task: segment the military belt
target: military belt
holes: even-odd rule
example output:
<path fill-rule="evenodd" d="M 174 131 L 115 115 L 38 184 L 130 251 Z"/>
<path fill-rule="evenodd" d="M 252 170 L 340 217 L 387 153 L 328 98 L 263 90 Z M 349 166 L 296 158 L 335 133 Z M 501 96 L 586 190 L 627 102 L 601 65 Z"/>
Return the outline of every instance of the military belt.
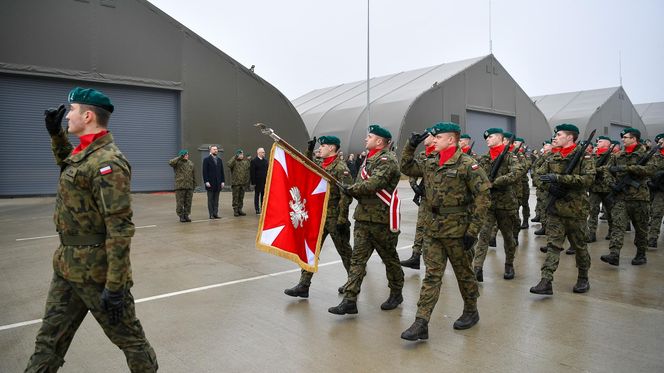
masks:
<path fill-rule="evenodd" d="M 62 245 L 69 246 L 87 246 L 103 244 L 107 238 L 105 233 L 94 234 L 76 235 L 71 235 L 59 233 L 60 241 Z"/>
<path fill-rule="evenodd" d="M 437 214 L 446 214 L 455 213 L 468 212 L 468 206 L 466 205 L 461 205 L 463 206 L 440 207 L 435 206 L 431 207 L 431 209 L 432 213 Z"/>

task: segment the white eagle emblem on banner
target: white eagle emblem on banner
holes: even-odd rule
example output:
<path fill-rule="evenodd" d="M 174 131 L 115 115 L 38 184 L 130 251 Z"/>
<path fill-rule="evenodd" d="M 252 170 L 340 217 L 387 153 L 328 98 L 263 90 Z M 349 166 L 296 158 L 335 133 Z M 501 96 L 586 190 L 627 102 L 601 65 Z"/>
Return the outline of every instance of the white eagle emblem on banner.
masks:
<path fill-rule="evenodd" d="M 302 227 L 304 222 L 309 219 L 308 213 L 305 209 L 306 199 L 301 199 L 300 191 L 297 187 L 291 187 L 290 192 L 292 199 L 289 203 L 291 209 L 290 216 L 294 228 Z"/>

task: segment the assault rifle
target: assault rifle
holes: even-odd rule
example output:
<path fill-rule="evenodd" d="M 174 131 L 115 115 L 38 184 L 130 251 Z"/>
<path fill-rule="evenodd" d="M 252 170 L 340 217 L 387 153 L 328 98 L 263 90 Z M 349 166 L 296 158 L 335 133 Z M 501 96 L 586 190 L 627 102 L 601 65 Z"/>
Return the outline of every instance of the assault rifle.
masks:
<path fill-rule="evenodd" d="M 415 193 L 413 198 L 413 202 L 418 206 L 420 206 L 422 196 L 424 195 L 425 189 L 424 183 L 424 179 L 422 178 L 420 182 L 415 184 L 414 186 L 411 186 L 413 190 Z"/>
<path fill-rule="evenodd" d="M 475 142 L 473 141 L 470 146 L 468 151 L 469 152 L 465 154 L 470 155 L 472 156 L 472 150 L 474 146 Z"/>
<path fill-rule="evenodd" d="M 563 175 L 570 175 L 580 162 L 582 158 L 586 155 L 586 150 L 592 141 L 596 132 L 596 129 L 591 132 L 591 133 L 586 141 L 581 141 L 580 144 L 581 148 L 575 153 L 573 158 L 570 161 L 562 174 Z M 554 212 L 554 207 L 556 200 L 559 198 L 550 194 L 548 202 L 546 209 L 547 212 L 552 213 Z"/>
<path fill-rule="evenodd" d="M 503 150 L 496 159 L 488 176 L 489 176 L 489 181 L 493 182 L 497 176 L 498 171 L 506 156 L 509 151 L 510 146 L 513 144 L 515 136 L 512 134 L 509 139 L 509 141 L 507 145 L 506 144 Z"/>
<path fill-rule="evenodd" d="M 631 186 L 635 188 L 640 188 L 641 183 L 633 178 L 627 171 L 626 173 L 622 178 L 622 179 L 612 186 L 612 190 L 608 197 L 609 201 L 613 200 L 616 194 L 624 192 L 624 191 L 627 186 Z M 654 154 L 660 150 L 659 145 L 656 145 L 637 162 L 636 165 L 643 166 L 652 158 Z"/>

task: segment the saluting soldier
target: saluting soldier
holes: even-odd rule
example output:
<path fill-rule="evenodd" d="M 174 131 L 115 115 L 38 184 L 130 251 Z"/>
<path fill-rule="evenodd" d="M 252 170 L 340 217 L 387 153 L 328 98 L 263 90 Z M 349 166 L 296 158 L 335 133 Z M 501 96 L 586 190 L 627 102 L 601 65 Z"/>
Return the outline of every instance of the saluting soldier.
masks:
<path fill-rule="evenodd" d="M 624 149 L 609 161 L 608 169 L 609 173 L 608 182 L 612 184 L 614 201 L 609 213 L 614 222 L 614 228 L 611 233 L 609 247 L 610 254 L 600 256 L 602 261 L 614 266 L 619 266 L 620 254 L 624 241 L 624 235 L 627 225 L 631 222 L 635 228 L 635 237 L 634 241 L 637 251 L 635 257 L 631 260 L 632 265 L 642 265 L 647 263 L 646 253 L 647 247 L 647 233 L 649 217 L 648 213 L 649 207 L 650 194 L 647 183 L 647 178 L 655 172 L 655 163 L 651 160 L 644 165 L 636 165 L 647 152 L 644 145 L 639 143 L 641 134 L 639 130 L 634 128 L 626 128 L 621 133 Z M 628 176 L 639 185 L 627 185 L 621 190 L 616 190 L 616 183 Z"/>
<path fill-rule="evenodd" d="M 656 169 L 655 173 L 648 184 L 651 194 L 651 214 L 648 232 L 648 247 L 657 248 L 657 243 L 660 233 L 662 222 L 662 218 L 664 215 L 664 133 L 656 135 L 655 139 L 655 143 L 659 145 L 660 149 L 653 159 Z"/>
<path fill-rule="evenodd" d="M 330 184 L 330 190 L 327 207 L 326 221 L 321 242 L 324 242 L 328 234 L 330 235 L 347 273 L 350 268 L 352 249 L 350 245 L 350 224 L 348 220 L 349 206 L 352 201 L 351 197 L 341 192 L 337 184 Z M 316 142 L 315 138 L 310 141 L 306 156 L 313 160 L 339 181 L 345 184 L 351 184 L 353 180 L 346 163 L 338 154 L 341 143 L 339 138 L 335 136 L 321 136 L 318 140 L 320 158 L 313 159 L 313 152 Z M 284 291 L 288 296 L 308 298 L 309 290 L 313 273 L 302 269 L 300 279 L 297 285 Z M 337 290 L 342 294 L 345 289 L 343 285 Z"/>
<path fill-rule="evenodd" d="M 551 210 L 547 212 L 547 255 L 541 270 L 541 281 L 535 286 L 530 288 L 531 293 L 547 295 L 553 295 L 552 285 L 553 275 L 558 266 L 565 239 L 566 237 L 575 251 L 578 274 L 577 281 L 573 288 L 574 293 L 586 293 L 589 289 L 588 273 L 590 266 L 590 257 L 588 253 L 586 239 L 586 224 L 589 205 L 589 201 L 587 192 L 594 179 L 595 173 L 595 165 L 590 156 L 585 154 L 580 155 L 580 160 L 569 175 L 564 173 L 568 165 L 582 149 L 575 144 L 579 134 L 579 128 L 572 124 L 561 124 L 555 127 L 555 136 L 553 140 L 553 154 L 538 168 L 539 180 L 548 185 L 549 195 L 556 198 Z"/>
<path fill-rule="evenodd" d="M 517 158 L 516 154 L 508 152 L 502 160 L 495 178 L 491 184 L 491 206 L 482 223 L 473 264 L 475 275 L 478 282 L 483 282 L 483 267 L 492 233 L 493 227 L 497 226 L 503 236 L 505 255 L 505 269 L 503 277 L 507 280 L 513 279 L 515 275 L 513 263 L 516 250 L 516 244 L 513 233 L 514 225 L 514 211 L 518 206 L 518 199 L 514 187 L 520 179 L 522 165 Z M 479 165 L 488 176 L 506 146 L 503 142 L 503 130 L 499 128 L 490 128 L 483 133 L 489 150 L 487 154 L 480 156 Z"/>
<path fill-rule="evenodd" d="M 425 194 L 423 189 L 426 188 L 421 178 L 415 177 L 410 177 L 409 182 L 412 189 L 421 196 L 418 211 L 416 226 L 416 231 L 414 241 L 412 248 L 412 254 L 410 258 L 400 262 L 402 266 L 418 270 L 420 269 L 420 263 L 424 234 L 424 216 L 426 208 Z M 423 142 L 425 149 L 417 157 L 417 162 L 423 162 L 429 157 L 435 157 L 433 142 L 434 137 L 429 133 Z"/>
<path fill-rule="evenodd" d="M 169 160 L 169 165 L 174 169 L 175 179 L 176 212 L 180 219 L 180 222 L 191 222 L 190 218 L 194 187 L 196 182 L 195 178 L 194 165 L 189 159 L 189 155 L 188 150 L 184 149 L 179 152 L 177 157 Z"/>
<path fill-rule="evenodd" d="M 135 230 L 132 218 L 130 188 L 131 166 L 114 143 L 112 134 L 108 132 L 108 122 L 114 107 L 109 98 L 99 91 L 77 87 L 69 93 L 68 131 L 64 131 L 61 124 L 65 111 L 65 105 L 45 111 L 45 120 L 56 162 L 61 171 L 55 205 L 54 222 L 60 238 L 60 244 L 54 253 L 53 264 L 54 271 L 47 298 L 45 313 L 36 339 L 35 348 L 25 372 L 56 372 L 64 363 L 64 358 L 76 331 L 89 311 L 95 318 L 111 341 L 123 351 L 131 372 L 155 372 L 158 368 L 156 356 L 145 335 L 135 312 L 134 300 L 130 290 L 133 284 L 130 260 L 130 242 Z M 67 132 L 80 138 L 80 143 L 75 149 L 68 140 Z"/>
<path fill-rule="evenodd" d="M 365 138 L 366 148 L 369 151 L 361 168 L 355 183 L 344 187 L 344 192 L 359 201 L 354 213 L 355 224 L 354 229 L 354 247 L 352 253 L 348 280 L 344 293 L 344 298 L 339 305 L 328 309 L 330 313 L 341 315 L 358 313 L 356 302 L 366 270 L 366 264 L 375 249 L 385 265 L 390 294 L 387 300 L 381 304 L 381 310 L 392 310 L 403 302 L 402 291 L 404 280 L 404 274 L 401 268 L 396 248 L 399 233 L 398 220 L 398 196 L 396 190 L 400 177 L 399 166 L 395 154 L 389 150 L 392 136 L 388 130 L 376 124 L 369 125 L 369 132 Z"/>
<path fill-rule="evenodd" d="M 613 228 L 613 220 L 610 213 L 611 209 L 611 202 L 608 197 L 611 191 L 611 187 L 606 181 L 608 178 L 608 158 L 603 166 L 599 162 L 612 155 L 606 153 L 610 151 L 611 142 L 611 138 L 607 136 L 599 136 L 597 139 L 597 147 L 593 157 L 596 167 L 596 172 L 595 179 L 589 190 L 589 197 L 590 207 L 587 226 L 588 228 L 588 242 L 596 242 L 596 234 L 601 204 L 606 212 L 609 226 L 609 235 Z"/>
<path fill-rule="evenodd" d="M 245 191 L 249 187 L 250 179 L 250 161 L 246 158 L 242 149 L 237 149 L 235 154 L 228 164 L 231 174 L 232 204 L 234 216 L 244 216 L 247 214 L 243 212 L 243 206 Z"/>
<path fill-rule="evenodd" d="M 408 176 L 422 176 L 425 182 L 426 204 L 429 211 L 425 214 L 424 259 L 426 273 L 422 285 L 415 322 L 401 334 L 401 338 L 408 340 L 428 339 L 428 323 L 439 297 L 443 274 L 448 260 L 452 265 L 464 303 L 463 313 L 454 323 L 454 329 L 467 329 L 479 322 L 479 314 L 477 309 L 478 285 L 474 277 L 472 266 L 473 253 L 472 249 L 490 204 L 489 190 L 490 184 L 485 173 L 473 158 L 465 154 L 457 147 L 460 128 L 456 123 L 444 122 L 432 126 L 429 131 L 435 138 L 433 143 L 438 156 L 419 162 L 414 159 L 414 152 L 417 144 L 423 140 L 422 135 L 414 134 L 403 149 L 401 163 L 401 171 Z"/>

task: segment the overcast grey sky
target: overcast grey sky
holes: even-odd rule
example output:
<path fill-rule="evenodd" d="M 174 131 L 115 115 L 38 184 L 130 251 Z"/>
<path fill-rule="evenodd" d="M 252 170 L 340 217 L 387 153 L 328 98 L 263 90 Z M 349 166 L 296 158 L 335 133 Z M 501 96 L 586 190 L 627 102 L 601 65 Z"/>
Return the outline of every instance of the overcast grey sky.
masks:
<path fill-rule="evenodd" d="M 494 55 L 529 96 L 619 86 L 619 51 L 621 51 L 623 85 L 633 103 L 664 101 L 664 1 L 660 0 L 492 0 L 492 34 Z M 256 65 L 256 73 L 278 88 L 291 100 L 312 90 L 366 78 L 366 0 L 254 0 L 250 1 L 210 0 L 149 0 L 156 6 L 247 67 Z M 371 76 L 379 76 L 489 54 L 489 0 L 371 0 Z"/>

